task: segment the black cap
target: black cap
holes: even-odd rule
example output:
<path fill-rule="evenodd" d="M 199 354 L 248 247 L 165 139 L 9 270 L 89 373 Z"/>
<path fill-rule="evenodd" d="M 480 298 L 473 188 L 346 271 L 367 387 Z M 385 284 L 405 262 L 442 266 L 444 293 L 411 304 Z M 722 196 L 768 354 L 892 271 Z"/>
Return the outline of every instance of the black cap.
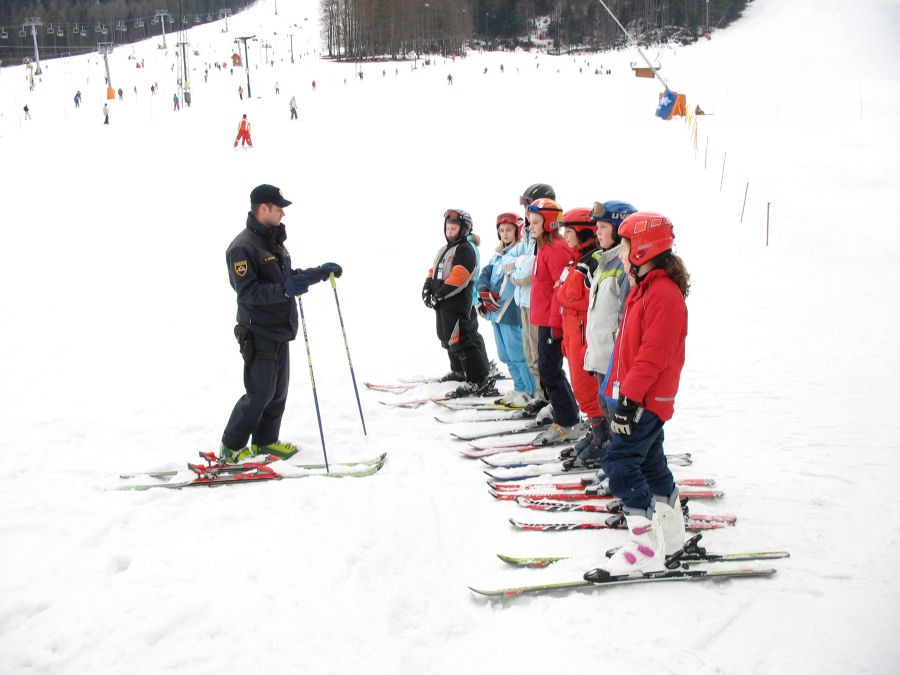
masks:
<path fill-rule="evenodd" d="M 251 204 L 269 203 L 274 204 L 279 207 L 283 208 L 292 204 L 292 202 L 284 198 L 279 188 L 268 184 L 262 184 L 253 189 L 250 195 Z"/>

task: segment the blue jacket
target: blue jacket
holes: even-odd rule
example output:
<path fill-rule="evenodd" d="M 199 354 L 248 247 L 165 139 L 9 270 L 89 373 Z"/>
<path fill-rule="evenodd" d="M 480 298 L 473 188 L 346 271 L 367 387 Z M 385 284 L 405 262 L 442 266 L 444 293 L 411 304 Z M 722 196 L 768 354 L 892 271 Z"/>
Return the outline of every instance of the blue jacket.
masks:
<path fill-rule="evenodd" d="M 490 260 L 480 273 L 476 286 L 478 292 L 487 290 L 499 295 L 499 310 L 494 312 L 486 312 L 483 317 L 495 323 L 521 326 L 521 318 L 518 305 L 515 300 L 516 287 L 509 278 L 510 274 L 504 267 L 503 262 L 508 251 L 518 244 L 512 244 L 505 248 L 500 244 L 497 248 L 497 252 Z"/>

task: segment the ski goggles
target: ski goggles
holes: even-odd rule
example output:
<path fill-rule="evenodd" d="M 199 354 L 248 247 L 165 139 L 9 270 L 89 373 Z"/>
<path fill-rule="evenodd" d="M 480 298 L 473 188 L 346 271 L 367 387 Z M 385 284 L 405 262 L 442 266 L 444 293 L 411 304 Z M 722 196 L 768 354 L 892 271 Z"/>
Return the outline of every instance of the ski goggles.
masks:
<path fill-rule="evenodd" d="M 450 222 L 462 225 L 462 218 L 457 210 L 450 209 L 444 212 L 444 223 Z"/>
<path fill-rule="evenodd" d="M 595 202 L 591 211 L 591 218 L 594 220 L 598 220 L 602 218 L 607 214 L 607 210 L 604 204 L 600 202 Z"/>
<path fill-rule="evenodd" d="M 544 210 L 554 211 L 561 214 L 562 213 L 561 209 L 554 208 L 550 207 L 543 207 L 535 203 L 531 203 L 526 207 L 526 211 L 533 213 L 539 213 Z"/>
<path fill-rule="evenodd" d="M 502 224 L 512 224 L 518 226 L 520 223 L 521 218 L 519 215 L 512 213 L 509 212 L 498 215 L 496 224 L 498 227 Z"/>

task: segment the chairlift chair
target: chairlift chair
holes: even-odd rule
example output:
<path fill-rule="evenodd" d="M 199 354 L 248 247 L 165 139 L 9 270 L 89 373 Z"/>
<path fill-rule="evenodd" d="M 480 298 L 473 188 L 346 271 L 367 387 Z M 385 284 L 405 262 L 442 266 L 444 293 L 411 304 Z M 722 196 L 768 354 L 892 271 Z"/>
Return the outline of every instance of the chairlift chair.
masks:
<path fill-rule="evenodd" d="M 74 35 L 78 35 L 79 33 L 79 28 L 77 24 L 74 24 L 74 26 L 72 30 L 72 34 Z"/>
<path fill-rule="evenodd" d="M 19 32 L 18 34 L 20 38 L 22 38 L 26 37 L 26 32 L 24 28 L 24 26 Z"/>
<path fill-rule="evenodd" d="M 98 22 L 95 26 L 94 31 L 96 33 L 101 33 L 101 26 Z"/>
<path fill-rule="evenodd" d="M 55 30 L 52 23 L 48 24 L 47 33 L 49 35 L 51 35 L 55 33 Z"/>
<path fill-rule="evenodd" d="M 137 19 L 135 23 L 135 28 L 143 28 L 144 26 L 144 24 L 143 19 Z"/>
<path fill-rule="evenodd" d="M 87 37 L 87 33 L 85 28 L 83 25 L 80 31 L 80 36 L 84 38 L 85 37 Z"/>
<path fill-rule="evenodd" d="M 0 39 L 8 39 L 8 32 L 3 28 L 4 29 L 0 29 Z"/>
<path fill-rule="evenodd" d="M 59 37 L 63 37 L 64 36 L 64 32 L 62 28 L 60 27 L 59 27 L 56 34 L 58 38 Z"/>

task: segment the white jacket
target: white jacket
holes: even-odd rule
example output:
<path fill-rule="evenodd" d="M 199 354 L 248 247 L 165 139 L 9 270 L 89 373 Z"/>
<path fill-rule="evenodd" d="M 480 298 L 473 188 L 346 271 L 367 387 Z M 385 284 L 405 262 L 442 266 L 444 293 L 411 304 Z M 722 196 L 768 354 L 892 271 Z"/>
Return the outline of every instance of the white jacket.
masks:
<path fill-rule="evenodd" d="M 608 250 L 595 252 L 594 256 L 599 262 L 592 280 L 585 332 L 587 346 L 583 366 L 585 371 L 601 374 L 606 374 L 613 350 L 625 300 L 631 287 L 630 281 L 626 275 L 619 255 L 621 248 L 621 243 Z"/>

